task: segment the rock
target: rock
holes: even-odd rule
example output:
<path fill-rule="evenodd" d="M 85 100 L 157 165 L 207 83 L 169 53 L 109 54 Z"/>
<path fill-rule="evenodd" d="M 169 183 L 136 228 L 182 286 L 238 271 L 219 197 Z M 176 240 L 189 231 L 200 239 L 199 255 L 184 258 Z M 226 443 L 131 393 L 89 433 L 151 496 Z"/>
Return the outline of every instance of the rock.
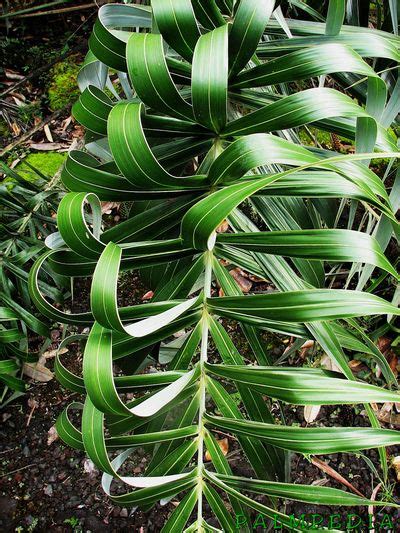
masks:
<path fill-rule="evenodd" d="M 27 445 L 25 445 L 22 450 L 22 454 L 26 457 L 28 457 L 32 454 L 31 453 Z"/>
<path fill-rule="evenodd" d="M 27 515 L 29 516 L 26 516 L 25 520 L 27 524 L 28 525 L 32 525 L 30 524 L 34 523 L 34 517 L 31 515 Z"/>
<path fill-rule="evenodd" d="M 58 439 L 58 434 L 55 426 L 53 426 L 48 430 L 47 439 L 47 445 L 50 445 Z"/>
<path fill-rule="evenodd" d="M 68 502 L 67 506 L 70 508 L 72 508 L 78 506 L 80 502 L 80 499 L 76 496 L 71 496 L 71 497 Z"/>
<path fill-rule="evenodd" d="M 98 471 L 94 464 L 90 459 L 86 458 L 83 463 L 83 466 L 84 472 L 88 474 L 90 478 L 91 477 L 95 477 L 97 475 Z"/>
<path fill-rule="evenodd" d="M 122 508 L 120 512 L 120 515 L 119 516 L 124 518 L 128 517 L 128 512 L 127 508 Z"/>
<path fill-rule="evenodd" d="M 44 489 L 44 494 L 50 497 L 53 495 L 53 488 L 51 484 L 47 484 Z"/>

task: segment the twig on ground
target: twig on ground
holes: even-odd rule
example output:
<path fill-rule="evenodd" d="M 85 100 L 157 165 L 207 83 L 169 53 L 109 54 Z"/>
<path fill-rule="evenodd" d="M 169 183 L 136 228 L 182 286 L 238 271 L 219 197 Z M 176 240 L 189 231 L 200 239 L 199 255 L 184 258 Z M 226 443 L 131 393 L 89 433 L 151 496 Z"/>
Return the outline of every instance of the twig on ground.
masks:
<path fill-rule="evenodd" d="M 96 2 L 94 1 L 87 4 L 80 5 L 61 8 L 54 9 L 45 11 L 33 12 L 17 14 L 12 17 L 18 19 L 23 18 L 29 18 L 43 16 L 55 15 L 75 11 L 88 9 L 92 7 L 97 7 L 110 2 L 112 0 L 97 0 Z M 8 18 L 11 18 L 12 14 L 11 12 Z"/>
<path fill-rule="evenodd" d="M 2 478 L 16 473 L 20 471 L 31 467 L 36 465 L 33 463 L 28 465 L 27 465 L 17 469 L 10 472 L 7 472 L 1 475 L 0 474 L 0 478 Z"/>
<path fill-rule="evenodd" d="M 0 157 L 2 157 L 8 152 L 12 150 L 19 145 L 26 141 L 45 126 L 45 125 L 49 123 L 56 118 L 63 112 L 65 108 L 64 109 L 58 110 L 42 121 L 27 132 L 18 139 L 8 145 L 2 150 L 0 152 Z"/>
<path fill-rule="evenodd" d="M 311 459 L 312 464 L 321 470 L 340 483 L 344 485 L 357 495 L 363 498 L 367 498 L 362 493 L 347 480 L 325 462 L 315 457 Z"/>

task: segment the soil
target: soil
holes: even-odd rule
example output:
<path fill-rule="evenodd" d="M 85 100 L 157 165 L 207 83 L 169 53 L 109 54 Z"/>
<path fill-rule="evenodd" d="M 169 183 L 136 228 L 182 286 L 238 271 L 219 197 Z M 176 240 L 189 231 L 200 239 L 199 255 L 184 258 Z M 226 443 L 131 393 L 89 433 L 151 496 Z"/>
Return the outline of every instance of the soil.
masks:
<path fill-rule="evenodd" d="M 68 532 L 72 531 L 99 532 L 159 532 L 180 497 L 165 506 L 157 505 L 149 512 L 133 511 L 113 505 L 101 489 L 101 475 L 83 453 L 69 448 L 58 439 L 48 444 L 49 433 L 58 415 L 70 402 L 81 400 L 79 394 L 66 391 L 54 379 L 46 383 L 32 383 L 28 393 L 18 401 L 8 405 L 0 413 L 0 530 L 5 532 L 22 531 L 41 531 Z M 337 454 L 319 457 L 337 471 L 368 498 L 379 481 L 362 458 L 351 454 Z M 358 427 L 368 425 L 360 407 L 355 409 L 348 407 L 322 407 L 317 420 L 310 425 L 340 425 Z M 318 483 L 347 490 L 340 483 L 327 476 L 302 456 L 292 454 L 292 481 L 301 484 Z M 333 508 L 290 503 L 285 511 L 298 517 L 302 514 L 320 513 L 323 517 L 336 512 L 346 517 L 350 512 L 366 516 L 366 509 Z M 229 455 L 234 473 L 238 475 L 251 476 L 252 472 L 244 458 L 239 454 L 236 440 L 229 438 Z M 305 426 L 302 407 L 295 408 L 287 406 L 285 412 L 287 423 Z M 130 466 L 138 476 L 144 469 L 148 460 L 143 450 L 138 450 Z M 365 453 L 379 471 L 377 452 L 373 450 Z M 399 492 L 395 482 L 394 473 L 390 471 L 390 481 L 393 485 L 393 496 L 398 502 Z M 80 364 L 81 354 L 77 350 L 72 357 L 74 363 L 70 370 L 76 370 Z M 395 520 L 400 520 L 397 510 L 384 510 Z M 398 448 L 388 450 L 392 456 L 400 453 Z"/>
<path fill-rule="evenodd" d="M 83 400 L 79 395 L 64 389 L 53 379 L 46 383 L 32 382 L 27 394 L 0 411 L 0 531 L 9 532 L 17 531 L 92 532 L 159 532 L 179 499 L 179 495 L 164 507 L 157 503 L 151 511 L 145 513 L 115 506 L 103 492 L 101 486 L 101 475 L 84 453 L 65 447 L 59 439 L 49 443 L 49 433 L 61 411 L 71 402 Z M 370 497 L 379 480 L 363 458 L 348 453 L 319 457 L 337 471 L 365 496 Z M 322 407 L 317 418 L 311 425 L 362 427 L 368 424 L 360 406 L 353 407 Z M 299 484 L 318 483 L 347 490 L 341 483 L 326 475 L 303 456 L 292 454 L 292 481 Z M 118 293 L 118 305 L 121 307 L 141 302 L 148 289 L 141 281 L 136 272 L 121 275 Z M 325 517 L 336 512 L 345 517 L 350 513 L 359 514 L 366 519 L 367 509 L 332 508 L 291 502 L 286 505 L 286 513 L 299 517 L 303 514 L 319 513 Z M 249 477 L 253 475 L 234 438 L 228 437 L 230 463 L 235 474 Z M 75 299 L 71 307 L 72 312 L 86 311 L 89 307 L 90 279 L 76 280 L 74 289 Z M 222 323 L 247 362 L 251 360 L 250 349 L 235 323 L 225 319 Z M 280 358 L 287 345 L 282 338 L 276 335 L 264 333 L 265 342 L 273 358 Z M 285 406 L 284 411 L 287 425 L 306 426 L 302 407 Z M 80 372 L 82 356 L 78 346 L 71 345 L 65 357 L 68 367 L 76 373 Z M 144 472 L 148 459 L 143 449 L 138 449 L 129 467 L 137 476 Z M 391 496 L 397 501 L 400 496 L 393 471 L 390 471 Z M 47 350 L 57 349 L 63 332 L 55 328 L 52 333 L 53 344 Z M 365 454 L 379 472 L 379 463 L 376 451 L 371 450 Z M 295 366 L 305 363 L 300 353 L 290 356 L 289 363 Z M 256 279 L 252 290 L 268 291 L 269 285 Z M 205 504 L 209 525 L 219 526 Z M 210 362 L 218 359 L 210 343 Z M 400 448 L 389 449 L 390 456 L 400 455 Z M 384 510 L 396 520 L 397 510 Z M 52 371 L 53 359 L 47 359 L 46 365 Z M 278 416 L 278 409 L 275 405 L 272 412 Z M 213 408 L 211 403 L 206 406 L 210 412 Z M 318 354 L 308 353 L 308 358 Z M 213 291 L 218 295 L 218 286 Z M 256 520 L 254 511 L 251 516 Z"/>
<path fill-rule="evenodd" d="M 55 378 L 46 383 L 32 382 L 27 394 L 0 411 L 0 530 L 6 532 L 20 531 L 89 532 L 159 532 L 179 499 L 179 495 L 164 507 L 158 504 L 151 510 L 145 513 L 115 506 L 103 492 L 101 486 L 101 475 L 84 453 L 63 445 L 60 439 L 49 443 L 48 439 L 58 415 L 71 401 L 82 401 L 80 395 L 63 389 Z M 337 471 L 365 496 L 370 497 L 379 480 L 362 457 L 348 454 L 319 457 Z M 322 407 L 312 426 L 346 426 L 359 427 L 368 425 L 362 406 L 348 407 Z M 302 455 L 292 454 L 292 481 L 299 484 L 319 484 L 348 490 L 339 482 L 326 475 Z M 118 302 L 120 307 L 140 303 L 148 288 L 141 282 L 137 272 L 122 275 L 119 285 Z M 333 508 L 290 502 L 286 506 L 281 502 L 281 509 L 297 517 L 318 513 L 326 517 L 336 512 L 345 518 L 351 513 L 360 514 L 365 520 L 368 509 Z M 234 438 L 229 437 L 228 458 L 235 474 L 249 477 L 253 475 Z M 71 308 L 73 312 L 87 311 L 89 304 L 90 280 L 77 280 L 74 288 L 75 300 Z M 234 321 L 224 320 L 223 325 L 246 360 L 251 359 L 249 346 Z M 82 354 L 78 345 L 70 345 L 64 361 L 71 370 L 78 374 L 81 368 Z M 280 336 L 265 333 L 264 338 L 272 357 L 279 358 L 287 346 Z M 306 427 L 302 407 L 284 406 L 286 424 Z M 130 472 L 140 475 L 147 465 L 148 455 L 139 448 L 129 465 Z M 400 496 L 393 471 L 390 471 L 391 495 L 397 502 Z M 364 454 L 380 473 L 378 454 L 372 449 Z M 52 333 L 53 344 L 47 349 L 56 349 L 61 339 L 62 332 L 55 328 Z M 296 366 L 305 362 L 298 353 L 290 357 L 290 364 Z M 205 503 L 205 511 L 210 525 L 218 525 Z M 218 359 L 211 342 L 210 347 L 210 362 Z M 399 521 L 397 511 L 390 509 L 383 511 Z M 388 449 L 389 456 L 400 455 L 400 448 Z M 47 359 L 46 365 L 52 371 L 53 359 Z M 271 411 L 278 417 L 278 406 L 274 405 Z M 269 290 L 261 282 L 258 289 Z M 255 522 L 258 516 L 252 511 L 251 515 Z M 214 407 L 208 402 L 207 408 L 210 412 Z M 261 501 L 263 497 L 255 497 Z"/>
<path fill-rule="evenodd" d="M 138 511 L 129 516 L 130 510 L 113 505 L 103 493 L 100 485 L 101 475 L 83 453 L 65 446 L 58 440 L 48 445 L 48 433 L 60 412 L 72 401 L 80 399 L 78 394 L 71 394 L 61 388 L 55 379 L 47 383 L 37 383 L 30 388 L 29 393 L 21 402 L 11 404 L 1 413 L 0 448 L 1 473 L 0 482 L 0 531 L 13 532 L 20 526 L 20 531 L 41 531 L 68 532 L 79 526 L 85 531 L 141 531 L 159 531 L 171 509 L 167 506 L 163 508 L 160 506 L 145 515 Z M 146 458 L 138 452 L 137 467 L 144 468 Z M 29 416 L 32 409 L 28 404 L 38 403 L 29 422 Z"/>

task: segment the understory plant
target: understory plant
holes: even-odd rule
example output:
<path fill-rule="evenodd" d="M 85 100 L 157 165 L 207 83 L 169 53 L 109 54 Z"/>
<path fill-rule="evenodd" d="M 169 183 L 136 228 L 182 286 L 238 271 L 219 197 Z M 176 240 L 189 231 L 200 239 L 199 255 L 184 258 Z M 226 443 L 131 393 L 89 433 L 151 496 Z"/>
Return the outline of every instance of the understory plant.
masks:
<path fill-rule="evenodd" d="M 44 239 L 56 230 L 56 220 L 53 216 L 60 197 L 60 189 L 52 178 L 31 165 L 27 159 L 25 166 L 25 174 L 29 172 L 30 182 L 25 179 L 24 174 L 12 169 L 0 162 L 0 170 L 3 176 L 3 180 L 0 186 L 0 254 L 1 258 L 0 269 L 0 405 L 4 405 L 26 390 L 26 384 L 22 377 L 23 364 L 36 362 L 38 358 L 38 349 L 42 342 L 42 337 L 49 340 L 50 332 L 48 320 L 37 317 L 38 313 L 30 298 L 28 287 L 29 270 L 36 258 L 42 254 L 45 248 Z M 52 279 L 43 271 L 38 281 L 44 294 L 59 304 L 63 303 L 63 283 L 60 277 L 53 274 Z M 36 336 L 36 343 L 29 342 Z"/>
<path fill-rule="evenodd" d="M 398 67 L 400 39 L 389 33 L 343 24 L 347 2 L 331 0 L 326 15 L 315 11 L 302 2 L 292 2 L 308 20 L 286 20 L 273 0 L 170 1 L 153 0 L 150 6 L 108 4 L 101 8 L 89 42 L 90 50 L 78 79 L 82 93 L 72 112 L 87 131 L 85 150 L 70 152 L 61 177 L 68 191 L 57 209 L 58 232 L 47 240 L 48 248 L 30 272 L 30 293 L 39 309 L 52 320 L 79 326 L 91 325 L 84 352 L 82 376 L 72 373 L 64 359 L 56 357 L 56 373 L 62 385 L 85 396 L 84 406 L 76 401 L 58 418 L 57 431 L 65 442 L 85 452 L 103 473 L 102 486 L 115 504 L 149 510 L 158 501 L 166 503 L 176 496 L 178 501 L 162 531 L 216 531 L 206 520 L 205 500 L 223 531 L 235 531 L 235 515 L 276 517 L 284 527 L 301 530 L 280 508 L 279 498 L 326 505 L 393 505 L 329 487 L 291 484 L 288 472 L 291 451 L 308 456 L 379 448 L 383 483 L 387 478 L 386 446 L 400 443 L 399 432 L 381 428 L 370 403 L 399 402 L 396 379 L 384 356 L 367 335 L 361 317 L 377 317 L 390 328 L 398 314 L 395 289 L 399 274 L 383 252 L 392 236 L 399 233 L 393 209 L 397 201 L 398 179 L 390 197 L 383 181 L 369 166 L 377 158 L 388 160 L 386 176 L 392 177 L 398 148 L 390 127 L 397 117 L 399 88 L 392 70 Z M 298 427 L 285 424 L 284 403 L 296 405 L 364 404 L 371 427 Z M 36 280 L 44 267 L 72 278 L 91 278 L 90 311 L 79 313 L 64 312 L 46 298 Z M 313 339 L 330 358 L 336 372 L 317 367 L 283 367 L 265 346 L 264 331 L 297 339 L 295 346 Z M 118 278 L 121 271 L 139 270 L 153 292 L 150 303 L 118 307 Z M 301 145 L 299 131 L 307 126 L 352 140 L 355 153 L 343 154 L 315 145 Z M 347 362 L 357 353 L 363 353 L 372 369 L 379 366 L 385 383 L 382 388 L 356 379 Z M 226 457 L 217 442 L 221 433 L 233 436 L 252 471 L 251 477 L 236 476 L 234 459 Z M 268 282 L 274 289 L 245 295 L 229 271 L 236 267 Z M 129 217 L 104 230 L 101 201 L 124 203 Z M 362 290 L 374 269 L 385 275 L 387 299 Z M 137 447 L 143 447 L 152 456 L 142 476 L 131 474 Z M 228 321 L 238 324 L 251 350 L 241 354 L 226 327 Z M 348 274 L 347 288 L 332 288 L 332 280 L 344 287 L 343 272 Z M 82 420 L 77 424 L 74 412 L 82 410 Z"/>

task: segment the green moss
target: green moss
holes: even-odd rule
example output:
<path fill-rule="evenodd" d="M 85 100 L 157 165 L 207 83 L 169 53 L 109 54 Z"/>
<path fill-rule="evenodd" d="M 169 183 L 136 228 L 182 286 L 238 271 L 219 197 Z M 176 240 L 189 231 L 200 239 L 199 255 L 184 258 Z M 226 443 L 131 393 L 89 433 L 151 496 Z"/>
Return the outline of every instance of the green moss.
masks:
<path fill-rule="evenodd" d="M 0 136 L 7 138 L 8 137 L 10 133 L 6 122 L 2 119 L 0 119 Z"/>
<path fill-rule="evenodd" d="M 299 137 L 303 145 L 308 145 L 315 146 L 315 138 L 319 144 L 325 148 L 332 149 L 332 142 L 330 133 L 318 129 L 313 127 L 309 127 L 308 129 L 310 133 L 304 128 L 299 129 Z"/>
<path fill-rule="evenodd" d="M 299 137 L 302 144 L 312 146 L 316 146 L 315 141 L 320 144 L 324 148 L 330 150 L 335 149 L 334 145 L 333 145 L 331 133 L 319 129 L 312 126 L 308 126 L 308 128 L 299 128 L 298 133 Z M 345 153 L 348 146 L 354 146 L 354 140 L 349 139 L 342 136 L 336 135 L 337 138 L 343 146 L 344 151 Z"/>
<path fill-rule="evenodd" d="M 74 102 L 79 97 L 79 89 L 77 83 L 77 75 L 81 67 L 74 61 L 74 57 L 71 57 L 66 60 L 55 65 L 51 73 L 51 80 L 48 90 L 49 106 L 54 111 L 61 109 Z"/>
<path fill-rule="evenodd" d="M 36 172 L 27 165 L 27 162 L 40 172 L 49 178 L 53 177 L 65 160 L 66 156 L 66 153 L 50 152 L 44 152 L 42 153 L 31 153 L 20 163 L 16 166 L 15 171 L 28 181 L 36 181 L 41 178 Z"/>

